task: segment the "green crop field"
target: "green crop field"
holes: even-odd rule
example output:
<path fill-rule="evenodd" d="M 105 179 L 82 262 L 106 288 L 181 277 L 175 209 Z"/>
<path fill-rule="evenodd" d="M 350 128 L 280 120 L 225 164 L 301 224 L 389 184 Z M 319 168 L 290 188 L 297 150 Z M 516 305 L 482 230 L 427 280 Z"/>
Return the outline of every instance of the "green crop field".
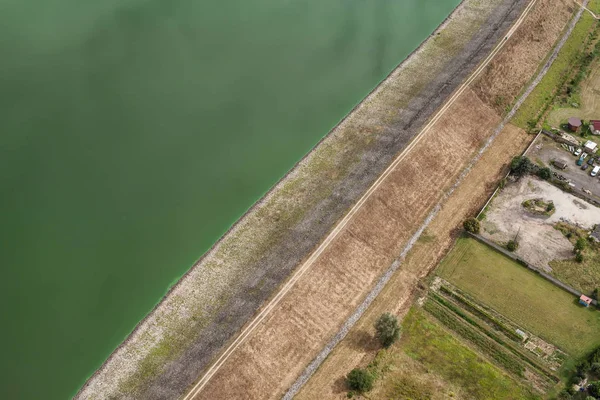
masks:
<path fill-rule="evenodd" d="M 444 400 L 451 398 L 464 399 L 509 400 L 534 400 L 539 398 L 531 393 L 530 389 L 521 384 L 482 357 L 449 333 L 432 317 L 418 307 L 413 307 L 403 322 L 403 333 L 399 342 L 388 349 L 381 349 L 367 368 L 376 378 L 375 388 L 365 398 L 380 399 Z"/>
<path fill-rule="evenodd" d="M 578 357 L 583 355 L 588 351 L 600 345 L 600 312 L 579 306 L 575 297 L 485 245 L 469 238 L 460 238 L 453 249 L 444 260 L 438 269 L 438 274 L 442 277 L 485 304 L 542 338 L 552 343 L 573 356 Z"/>

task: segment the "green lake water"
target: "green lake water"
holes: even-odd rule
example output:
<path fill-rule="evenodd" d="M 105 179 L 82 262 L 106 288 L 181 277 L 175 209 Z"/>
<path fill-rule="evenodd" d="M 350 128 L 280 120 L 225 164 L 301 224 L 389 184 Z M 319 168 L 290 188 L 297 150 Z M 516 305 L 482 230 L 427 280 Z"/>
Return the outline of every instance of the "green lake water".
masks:
<path fill-rule="evenodd" d="M 86 0 L 5 0 L 0 3 L 0 205 L 1 320 L 0 399 L 66 399 L 74 393 L 179 277 L 259 198 L 384 77 L 439 25 L 460 0 Z"/>

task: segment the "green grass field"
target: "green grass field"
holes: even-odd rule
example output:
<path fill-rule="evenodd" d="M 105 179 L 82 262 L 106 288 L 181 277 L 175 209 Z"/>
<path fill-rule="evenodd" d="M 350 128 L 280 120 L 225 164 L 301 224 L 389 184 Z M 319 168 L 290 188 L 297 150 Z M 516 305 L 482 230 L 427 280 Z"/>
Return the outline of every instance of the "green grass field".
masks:
<path fill-rule="evenodd" d="M 374 389 L 364 398 L 377 399 L 446 400 L 450 398 L 464 399 L 509 400 L 532 400 L 540 398 L 531 393 L 529 388 L 524 386 L 472 350 L 445 330 L 439 322 L 419 307 L 413 307 L 402 323 L 403 333 L 400 341 L 389 348 L 380 350 L 374 360 L 366 368 L 377 377 Z"/>
<path fill-rule="evenodd" d="M 564 45 L 554 63 L 535 90 L 530 94 L 511 122 L 520 127 L 526 129 L 528 128 L 528 121 L 533 120 L 537 120 L 541 112 L 553 102 L 556 91 L 563 85 L 574 65 L 576 65 L 582 53 L 582 44 L 586 41 L 589 32 L 596 22 L 589 13 L 585 12 Z M 597 13 L 600 12 L 600 0 L 593 0 L 588 3 L 588 8 Z"/>
<path fill-rule="evenodd" d="M 594 309 L 586 309 L 578 305 L 575 297 L 552 284 L 539 276 L 485 245 L 469 238 L 460 238 L 453 249 L 443 261 L 437 271 L 439 275 L 480 301 L 542 338 L 554 344 L 574 357 L 580 357 L 600 344 L 600 313 Z"/>
<path fill-rule="evenodd" d="M 435 321 L 418 308 L 413 308 L 403 323 L 403 336 L 400 343 L 400 348 L 411 358 L 417 361 L 431 374 L 437 375 L 460 392 L 457 398 L 494 399 L 538 399 L 534 395 L 500 370 L 482 358 L 447 332 Z M 418 398 L 406 393 L 387 393 L 400 395 L 392 398 Z M 396 390 L 401 389 L 396 385 Z"/>

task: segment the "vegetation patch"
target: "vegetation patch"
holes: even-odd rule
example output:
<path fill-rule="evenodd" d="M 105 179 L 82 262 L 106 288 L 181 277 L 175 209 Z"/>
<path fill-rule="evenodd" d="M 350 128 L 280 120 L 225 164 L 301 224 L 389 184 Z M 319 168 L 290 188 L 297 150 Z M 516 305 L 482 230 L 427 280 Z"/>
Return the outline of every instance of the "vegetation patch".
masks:
<path fill-rule="evenodd" d="M 461 343 L 418 309 L 413 308 L 406 318 L 404 324 L 404 334 L 401 340 L 402 350 L 412 358 L 417 360 L 429 370 L 441 376 L 446 380 L 457 385 L 463 390 L 464 398 L 489 399 L 535 399 L 539 398 L 504 374 L 498 369 Z M 515 365 L 515 370 L 520 371 L 519 367 Z"/>
<path fill-rule="evenodd" d="M 549 262 L 552 269 L 552 274 L 560 280 L 588 295 L 592 295 L 596 289 L 600 288 L 600 244 L 593 241 L 588 240 L 589 232 L 563 222 L 562 222 L 555 225 L 555 228 L 559 230 L 570 240 L 574 247 L 574 258 L 566 260 L 556 260 Z M 581 261 L 578 261 L 577 254 L 581 254 Z"/>
<path fill-rule="evenodd" d="M 549 201 L 539 198 L 532 199 L 526 200 L 521 204 L 529 213 L 537 215 L 546 216 L 551 216 L 556 211 L 554 204 L 551 200 Z"/>
<path fill-rule="evenodd" d="M 566 92 L 569 79 L 573 78 L 581 68 L 587 56 L 585 52 L 591 42 L 597 28 L 597 22 L 590 14 L 585 12 L 566 41 L 553 64 L 544 77 L 520 108 L 513 120 L 514 124 L 524 129 L 530 129 L 537 126 L 542 116 L 554 102 L 558 94 Z M 600 10 L 600 0 L 591 0 L 587 6 L 597 14 Z"/>
<path fill-rule="evenodd" d="M 469 238 L 459 238 L 454 248 L 442 262 L 438 270 L 439 275 L 481 303 L 505 316 L 534 334 L 555 345 L 573 356 L 578 357 L 583 355 L 600 344 L 600 313 L 579 306 L 576 297 L 566 292 L 515 262 L 485 245 Z"/>

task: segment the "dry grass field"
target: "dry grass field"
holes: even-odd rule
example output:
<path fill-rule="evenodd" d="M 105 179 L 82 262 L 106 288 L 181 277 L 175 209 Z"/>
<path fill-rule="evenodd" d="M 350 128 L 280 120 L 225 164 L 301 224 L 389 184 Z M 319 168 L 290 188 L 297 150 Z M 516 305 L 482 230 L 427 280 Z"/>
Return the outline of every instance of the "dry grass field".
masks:
<path fill-rule="evenodd" d="M 500 115 L 471 89 L 464 92 L 400 163 L 368 200 L 334 241 L 248 339 L 239 347 L 195 398 L 199 399 L 232 398 L 279 398 L 356 307 L 384 270 L 393 262 L 430 211 L 452 185 L 500 121 Z M 451 244 L 453 231 L 464 217 L 482 204 L 501 174 L 502 168 L 514 154 L 523 148 L 528 139 L 519 129 L 509 126 L 500 135 L 467 179 L 444 205 L 443 209 L 399 271 L 380 296 L 381 301 L 392 301 L 391 311 L 406 308 L 418 279 L 429 271 Z M 570 7 L 562 1 L 539 0 L 532 15 L 521 27 L 518 37 L 534 36 L 537 40 L 509 40 L 503 51 L 515 56 L 526 54 L 535 61 L 534 67 L 523 70 L 509 68 L 502 74 L 487 75 L 485 87 L 495 88 L 494 79 L 502 80 L 507 93 L 517 94 L 536 69 L 568 20 Z M 346 361 L 337 364 L 331 374 L 324 372 L 321 386 L 310 388 L 335 354 L 331 356 L 300 397 L 313 399 L 340 396 L 334 383 L 353 366 L 352 359 L 360 359 L 365 351 L 353 347 Z M 541 29 L 536 25 L 539 14 L 550 13 L 565 17 L 561 22 Z M 351 341 L 363 322 L 359 323 L 347 339 Z M 338 369 L 344 366 L 344 374 Z"/>
<path fill-rule="evenodd" d="M 379 347 L 373 337 L 373 325 L 378 316 L 385 312 L 392 312 L 401 317 L 406 313 L 412 304 L 419 280 L 435 267 L 454 242 L 461 223 L 466 217 L 476 212 L 485 202 L 490 193 L 506 172 L 505 168 L 513 155 L 524 150 L 532 138 L 522 130 L 508 125 L 488 149 L 455 192 L 449 197 L 442 209 L 410 252 L 400 268 L 348 335 L 336 348 L 309 381 L 296 398 L 301 400 L 322 399 L 340 399 L 345 397 L 346 389 L 343 378 L 348 371 L 357 365 L 366 365 Z"/>

